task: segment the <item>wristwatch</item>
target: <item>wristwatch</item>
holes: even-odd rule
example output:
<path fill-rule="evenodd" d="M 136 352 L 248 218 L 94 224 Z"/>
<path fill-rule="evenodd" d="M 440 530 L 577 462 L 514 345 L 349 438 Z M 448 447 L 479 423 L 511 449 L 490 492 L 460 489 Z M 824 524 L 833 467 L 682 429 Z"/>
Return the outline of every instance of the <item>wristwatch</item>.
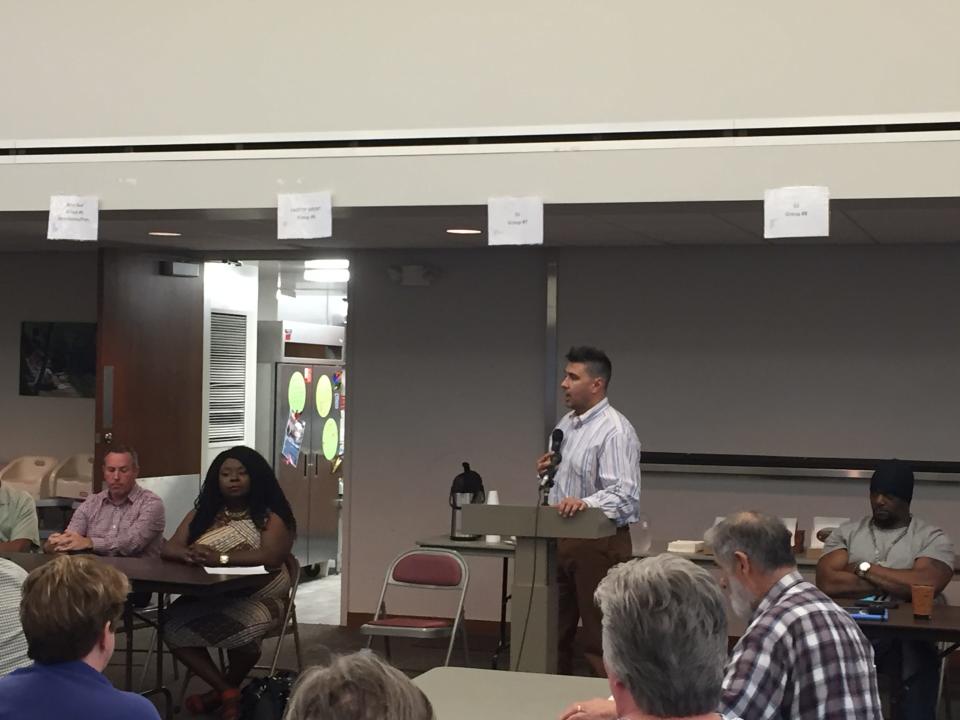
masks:
<path fill-rule="evenodd" d="M 224 566 L 229 565 L 229 555 L 227 554 L 220 554 L 219 559 L 220 565 Z"/>
<path fill-rule="evenodd" d="M 856 572 L 857 575 L 862 578 L 865 578 L 867 573 L 873 565 L 869 561 L 864 561 L 858 564 Z"/>

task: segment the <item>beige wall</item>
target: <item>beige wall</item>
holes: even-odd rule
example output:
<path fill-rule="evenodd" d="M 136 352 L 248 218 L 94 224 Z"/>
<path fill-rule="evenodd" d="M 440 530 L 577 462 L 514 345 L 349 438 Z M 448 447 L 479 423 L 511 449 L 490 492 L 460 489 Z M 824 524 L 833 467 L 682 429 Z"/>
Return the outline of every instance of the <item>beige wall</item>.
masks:
<path fill-rule="evenodd" d="M 49 252 L 29 254 L 0 253 L 0 409 L 0 463 L 22 455 L 50 455 L 60 458 L 73 454 L 93 451 L 95 399 L 26 397 L 19 395 L 20 343 L 21 321 L 97 322 L 97 261 L 95 252 Z"/>
<path fill-rule="evenodd" d="M 569 250 L 561 256 L 559 341 L 562 349 L 579 342 L 605 347 L 615 365 L 610 397 L 634 422 L 646 450 L 835 457 L 898 457 L 929 460 L 960 461 L 960 422 L 956 408 L 960 392 L 960 287 L 954 279 L 960 263 L 959 246 L 875 246 L 652 248 L 640 250 Z"/>
<path fill-rule="evenodd" d="M 216 0 L 200 3 L 177 0 L 150 7 L 113 0 L 30 3 L 2 0 L 4 56 L 16 60 L 0 64 L 0 86 L 15 111 L 0 113 L 0 138 L 74 137 L 496 126 L 945 111 L 960 111 L 960 68 L 953 30 L 960 24 L 958 4 L 931 0 L 907 4 L 893 0 L 804 3 L 803 7 L 752 0 L 730 3 L 695 0 L 654 3 L 618 0 L 589 4 L 567 0 L 490 1 L 470 4 L 425 0 L 397 3 L 288 2 L 279 7 L 252 0 Z"/>
<path fill-rule="evenodd" d="M 503 503 L 533 503 L 536 493 L 533 465 L 542 443 L 542 374 L 544 346 L 544 269 L 538 252 L 516 250 L 406 253 L 365 253 L 354 259 L 347 344 L 349 381 L 347 504 L 350 552 L 344 559 L 351 612 L 373 612 L 388 561 L 423 537 L 449 532 L 450 510 L 447 500 L 452 480 L 466 460 L 483 476 L 485 488 L 498 490 Z M 498 615 L 499 560 L 469 559 L 473 574 L 467 608 L 467 617 L 491 619 Z M 401 262 L 433 265 L 440 277 L 431 287 L 401 287 L 388 280 L 387 267 Z"/>

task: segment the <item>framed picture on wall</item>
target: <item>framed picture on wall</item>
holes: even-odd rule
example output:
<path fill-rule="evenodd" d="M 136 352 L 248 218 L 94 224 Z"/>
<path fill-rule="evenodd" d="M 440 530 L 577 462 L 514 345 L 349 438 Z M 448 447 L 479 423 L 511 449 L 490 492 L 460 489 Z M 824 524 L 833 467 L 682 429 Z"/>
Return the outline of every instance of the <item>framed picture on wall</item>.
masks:
<path fill-rule="evenodd" d="M 21 325 L 20 354 L 20 395 L 35 396 L 93 398 L 95 393 L 96 363 L 96 323 L 23 321 Z"/>

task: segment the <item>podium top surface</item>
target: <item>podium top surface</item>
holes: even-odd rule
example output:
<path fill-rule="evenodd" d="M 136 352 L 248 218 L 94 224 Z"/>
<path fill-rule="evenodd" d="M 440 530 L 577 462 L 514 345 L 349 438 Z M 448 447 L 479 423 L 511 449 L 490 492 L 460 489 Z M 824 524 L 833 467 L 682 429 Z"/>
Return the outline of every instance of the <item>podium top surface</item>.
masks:
<path fill-rule="evenodd" d="M 613 535 L 616 531 L 615 524 L 598 509 L 588 508 L 569 518 L 561 517 L 555 507 L 498 505 L 468 505 L 463 507 L 461 528 L 466 533 L 485 534 L 514 535 L 519 537 L 594 539 Z"/>

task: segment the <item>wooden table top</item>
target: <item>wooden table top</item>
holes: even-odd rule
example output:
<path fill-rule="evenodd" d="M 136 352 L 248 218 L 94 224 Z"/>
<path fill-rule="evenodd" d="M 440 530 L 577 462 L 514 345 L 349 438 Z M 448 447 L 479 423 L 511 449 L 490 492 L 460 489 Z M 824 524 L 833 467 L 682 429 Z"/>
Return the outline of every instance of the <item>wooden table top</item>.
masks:
<path fill-rule="evenodd" d="M 889 609 L 887 621 L 856 620 L 866 636 L 871 638 L 892 635 L 902 638 L 949 642 L 960 642 L 960 608 L 944 605 L 934 605 L 930 619 L 916 618 L 913 614 L 912 604 L 902 602 L 898 607 Z M 848 600 L 835 600 L 840 604 L 845 606 L 853 602 Z"/>
<path fill-rule="evenodd" d="M 112 566 L 124 573 L 130 581 L 132 592 L 156 592 L 195 595 L 211 595 L 261 585 L 264 581 L 265 575 L 241 575 L 211 574 L 200 567 L 154 558 L 115 557 L 88 555 L 96 560 Z M 54 555 L 30 553 L 0 553 L 0 557 L 7 559 L 23 568 L 28 572 L 53 559 Z"/>

